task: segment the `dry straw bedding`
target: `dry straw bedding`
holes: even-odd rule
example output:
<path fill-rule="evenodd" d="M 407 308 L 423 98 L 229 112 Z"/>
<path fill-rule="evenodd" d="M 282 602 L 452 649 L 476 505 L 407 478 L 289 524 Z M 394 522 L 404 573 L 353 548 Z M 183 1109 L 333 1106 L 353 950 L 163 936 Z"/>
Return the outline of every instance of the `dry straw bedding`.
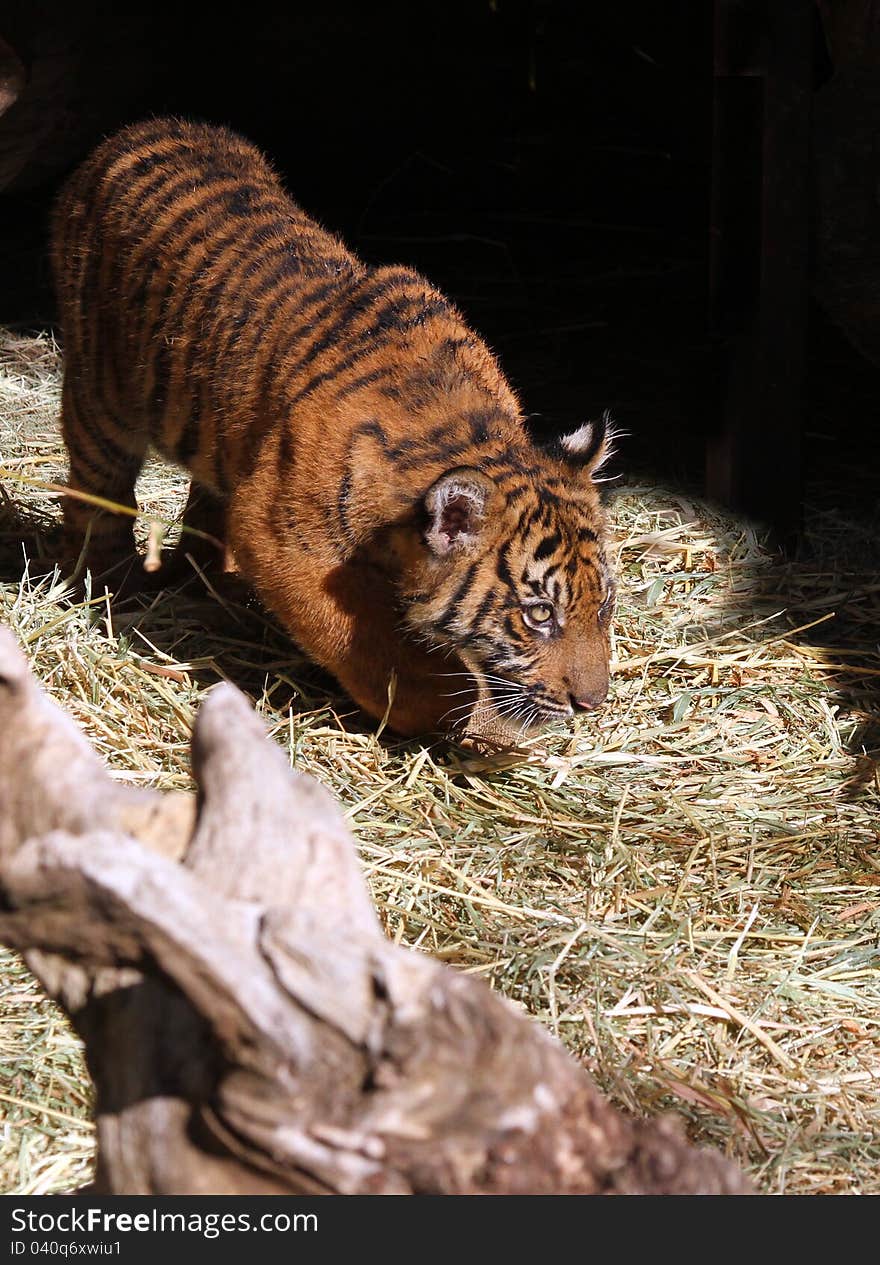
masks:
<path fill-rule="evenodd" d="M 448 745 L 377 737 L 327 679 L 302 659 L 252 600 L 193 587 L 147 600 L 124 616 L 109 613 L 104 599 L 65 605 L 61 581 L 46 572 L 58 516 L 57 495 L 38 486 L 64 479 L 64 459 L 57 425 L 58 357 L 52 339 L 1 333 L 0 338 L 0 620 L 14 627 L 43 686 L 73 715 L 118 778 L 167 790 L 189 787 L 189 728 L 206 688 L 223 676 L 245 687 L 292 763 L 331 786 L 347 812 L 388 935 L 482 977 L 560 1036 L 616 1102 L 637 1113 L 673 1110 L 685 1118 L 691 1136 L 737 1157 L 767 1192 L 880 1192 L 880 864 L 877 767 L 863 749 L 878 719 L 877 577 L 854 569 L 843 578 L 824 563 L 843 527 L 832 515 L 813 514 L 817 563 L 781 569 L 750 526 L 664 488 L 621 484 L 612 501 L 621 580 L 613 697 L 601 716 L 549 731 L 510 756 L 480 759 Z M 0 1191 L 21 1193 L 71 1190 L 88 1178 L 92 1155 L 88 1084 L 75 1037 L 12 953 L 0 952 Z M 141 481 L 142 528 L 180 515 L 186 488 L 181 473 L 152 462 Z M 844 617 L 846 648 L 832 632 Z"/>

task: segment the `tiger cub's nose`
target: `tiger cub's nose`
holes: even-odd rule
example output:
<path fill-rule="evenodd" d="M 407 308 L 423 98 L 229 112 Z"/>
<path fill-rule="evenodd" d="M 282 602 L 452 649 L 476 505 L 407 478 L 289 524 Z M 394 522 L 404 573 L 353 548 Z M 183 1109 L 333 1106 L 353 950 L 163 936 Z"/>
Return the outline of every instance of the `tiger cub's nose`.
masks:
<path fill-rule="evenodd" d="M 604 702 L 607 695 L 607 689 L 603 689 L 596 691 L 585 693 L 579 697 L 573 694 L 569 696 L 572 707 L 575 711 L 581 710 L 586 711 L 591 711 L 596 709 Z"/>

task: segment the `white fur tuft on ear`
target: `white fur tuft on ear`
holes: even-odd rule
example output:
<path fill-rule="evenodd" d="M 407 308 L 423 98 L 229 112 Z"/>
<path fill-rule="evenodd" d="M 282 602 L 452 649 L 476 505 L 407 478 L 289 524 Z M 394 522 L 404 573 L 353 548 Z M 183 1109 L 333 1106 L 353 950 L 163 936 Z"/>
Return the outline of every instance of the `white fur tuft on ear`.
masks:
<path fill-rule="evenodd" d="M 583 425 L 575 431 L 561 437 L 559 441 L 562 447 L 572 454 L 580 454 L 590 447 L 593 441 L 594 425 L 591 421 Z"/>
<path fill-rule="evenodd" d="M 595 475 L 614 453 L 613 440 L 619 432 L 614 428 L 610 412 L 606 410 L 598 420 L 587 422 L 576 430 L 559 438 L 558 443 L 564 454 L 589 471 L 590 475 Z"/>

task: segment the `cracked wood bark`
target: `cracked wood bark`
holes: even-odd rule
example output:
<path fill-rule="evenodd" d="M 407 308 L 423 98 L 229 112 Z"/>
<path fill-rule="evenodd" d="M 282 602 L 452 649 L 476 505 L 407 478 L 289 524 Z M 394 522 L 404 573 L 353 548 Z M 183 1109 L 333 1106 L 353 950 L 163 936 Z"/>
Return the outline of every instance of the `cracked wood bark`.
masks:
<path fill-rule="evenodd" d="M 66 1009 L 83 1038 L 96 1092 L 98 1159 L 95 1189 L 102 1193 L 477 1193 L 746 1192 L 752 1188 L 737 1168 L 719 1154 L 690 1146 L 673 1120 L 631 1121 L 612 1108 L 561 1045 L 477 980 L 387 942 L 381 931 L 343 818 L 331 796 L 312 779 L 292 772 L 240 693 L 218 685 L 203 705 L 192 736 L 197 798 L 138 791 L 113 783 L 77 728 L 37 687 L 9 631 L 0 629 L 0 940 L 20 950 L 46 989 Z"/>

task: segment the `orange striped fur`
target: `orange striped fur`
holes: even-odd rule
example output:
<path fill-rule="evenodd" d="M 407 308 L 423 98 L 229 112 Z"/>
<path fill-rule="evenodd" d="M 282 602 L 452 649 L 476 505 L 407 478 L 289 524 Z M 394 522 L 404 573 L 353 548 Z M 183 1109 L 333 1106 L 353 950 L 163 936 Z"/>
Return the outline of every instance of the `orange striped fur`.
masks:
<path fill-rule="evenodd" d="M 604 419 L 542 450 L 529 439 L 519 404 L 490 351 L 446 298 L 409 267 L 368 267 L 298 208 L 260 152 L 227 129 L 159 118 L 129 128 L 103 143 L 68 182 L 55 211 L 51 249 L 66 353 L 61 414 L 72 488 L 135 506 L 134 484 L 150 444 L 193 476 L 185 521 L 224 538 L 240 570 L 298 643 L 374 718 L 386 714 L 391 689 L 390 724 L 404 734 L 454 728 L 504 741 L 605 699 L 613 582 L 603 546 L 607 529 L 593 477 L 609 450 Z M 67 497 L 64 528 L 76 553 L 87 538 L 87 560 L 97 575 L 133 549 L 131 522 Z"/>

